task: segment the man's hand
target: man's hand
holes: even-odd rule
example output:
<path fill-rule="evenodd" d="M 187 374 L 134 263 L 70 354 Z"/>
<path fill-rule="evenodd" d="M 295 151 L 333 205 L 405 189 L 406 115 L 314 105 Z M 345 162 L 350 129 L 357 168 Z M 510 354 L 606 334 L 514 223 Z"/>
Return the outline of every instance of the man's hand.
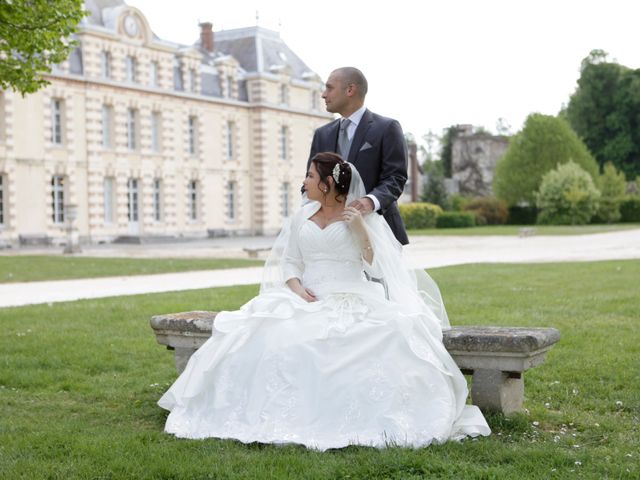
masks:
<path fill-rule="evenodd" d="M 359 211 L 362 215 L 367 214 L 373 212 L 374 206 L 373 200 L 368 197 L 363 197 L 354 201 L 348 206 L 354 208 Z"/>

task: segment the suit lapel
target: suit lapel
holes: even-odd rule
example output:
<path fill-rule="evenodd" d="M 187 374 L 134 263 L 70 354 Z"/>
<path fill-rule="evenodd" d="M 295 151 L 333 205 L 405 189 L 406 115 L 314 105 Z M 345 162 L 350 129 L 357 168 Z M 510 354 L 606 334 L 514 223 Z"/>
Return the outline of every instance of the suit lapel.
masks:
<path fill-rule="evenodd" d="M 338 137 L 339 133 L 340 119 L 338 119 L 333 122 L 329 124 L 327 130 L 327 138 L 326 143 L 327 147 L 327 151 L 338 152 Z"/>
<path fill-rule="evenodd" d="M 370 127 L 373 122 L 373 119 L 370 111 L 366 109 L 359 123 L 352 140 L 348 158 L 349 162 L 355 165 L 359 151 L 363 144 L 366 134 Z"/>

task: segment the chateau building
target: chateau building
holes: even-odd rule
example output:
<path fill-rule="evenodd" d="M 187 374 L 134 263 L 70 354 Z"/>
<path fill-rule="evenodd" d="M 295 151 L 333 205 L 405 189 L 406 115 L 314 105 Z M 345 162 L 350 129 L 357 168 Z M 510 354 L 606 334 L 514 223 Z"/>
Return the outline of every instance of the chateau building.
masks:
<path fill-rule="evenodd" d="M 65 238 L 68 221 L 73 218 L 83 241 L 110 241 L 123 236 L 199 236 L 223 234 L 269 234 L 278 231 L 283 219 L 297 206 L 313 130 L 330 120 L 321 103 L 322 80 L 283 42 L 278 33 L 259 27 L 213 32 L 212 23 L 201 23 L 198 42 L 185 46 L 155 37 L 143 13 L 119 0 L 85 0 L 90 13 L 80 24 L 77 49 L 47 77 L 51 85 L 24 98 L 12 91 L 0 91 L 0 242 L 14 243 L 21 239 L 47 239 L 56 242 Z"/>
<path fill-rule="evenodd" d="M 492 135 L 483 131 L 476 131 L 472 125 L 458 125 L 452 144 L 452 177 L 453 191 L 470 196 L 489 196 L 493 194 L 492 187 L 497 161 L 505 154 L 509 144 L 509 137 L 501 135 Z"/>

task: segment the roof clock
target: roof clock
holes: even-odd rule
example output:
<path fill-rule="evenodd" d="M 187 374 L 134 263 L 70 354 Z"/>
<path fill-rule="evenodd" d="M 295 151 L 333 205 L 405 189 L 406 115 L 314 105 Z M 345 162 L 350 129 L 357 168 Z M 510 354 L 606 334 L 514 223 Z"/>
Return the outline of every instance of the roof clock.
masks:
<path fill-rule="evenodd" d="M 135 37 L 138 33 L 139 28 L 137 19 L 132 15 L 130 14 L 125 17 L 124 22 L 124 28 L 126 33 L 131 37 Z"/>

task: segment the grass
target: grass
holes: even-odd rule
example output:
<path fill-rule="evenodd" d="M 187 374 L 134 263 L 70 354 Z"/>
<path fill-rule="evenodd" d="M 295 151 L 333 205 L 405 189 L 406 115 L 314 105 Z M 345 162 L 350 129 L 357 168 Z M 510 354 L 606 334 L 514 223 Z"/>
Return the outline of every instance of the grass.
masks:
<path fill-rule="evenodd" d="M 637 280 L 640 276 L 640 261 L 614 261 L 608 262 L 520 265 L 474 265 L 443 268 L 431 272 L 441 287 L 454 324 L 555 326 L 563 336 L 542 365 L 525 374 L 527 412 L 508 419 L 496 414 L 488 417 L 493 436 L 419 449 L 391 448 L 384 450 L 356 447 L 321 453 L 294 446 L 279 447 L 211 439 L 200 441 L 179 440 L 162 433 L 166 413 L 154 403 L 175 378 L 172 354 L 156 343 L 148 323 L 152 314 L 201 309 L 234 309 L 256 294 L 257 286 L 212 289 L 0 309 L 0 406 L 0 478 L 15 479 L 268 479 L 291 478 L 318 479 L 411 479 L 432 478 L 465 479 L 557 478 L 621 479 L 640 478 L 640 379 Z"/>
<path fill-rule="evenodd" d="M 439 228 L 412 230 L 408 231 L 410 235 L 421 236 L 443 236 L 448 235 L 457 236 L 490 236 L 494 235 L 507 236 L 518 236 L 521 228 L 533 228 L 536 235 L 581 235 L 635 229 L 640 228 L 640 224 L 614 224 L 610 225 L 600 224 L 593 225 L 558 226 L 546 225 L 520 226 L 516 225 L 494 225 L 480 226 L 468 228 Z"/>
<path fill-rule="evenodd" d="M 154 259 L 108 258 L 86 257 L 44 256 L 0 256 L 0 283 L 24 282 L 117 276 L 143 275 L 164 273 L 246 267 L 262 265 L 264 261 L 254 260 L 232 259 L 182 259 L 178 258 Z"/>

